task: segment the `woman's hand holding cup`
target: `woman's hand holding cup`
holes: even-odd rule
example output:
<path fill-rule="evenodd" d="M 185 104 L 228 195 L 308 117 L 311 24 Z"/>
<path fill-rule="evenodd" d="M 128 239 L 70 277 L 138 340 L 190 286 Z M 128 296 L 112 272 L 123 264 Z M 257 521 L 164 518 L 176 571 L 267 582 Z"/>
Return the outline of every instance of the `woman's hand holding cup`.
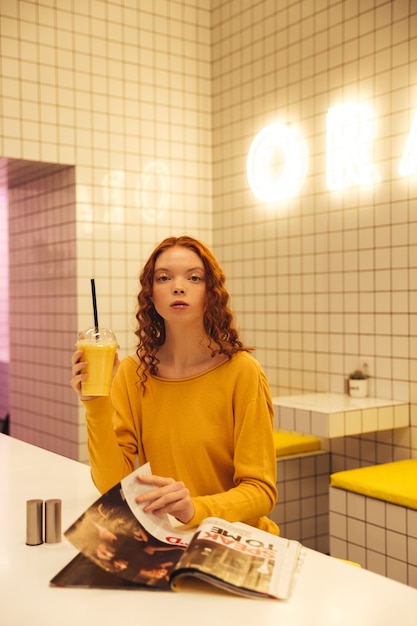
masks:
<path fill-rule="evenodd" d="M 110 394 L 111 383 L 119 364 L 117 352 L 118 344 L 115 335 L 109 329 L 90 329 L 79 334 L 78 340 L 76 344 L 77 349 L 72 356 L 72 371 L 73 377 L 70 383 L 80 400 L 90 400 L 102 396 L 106 396 Z"/>

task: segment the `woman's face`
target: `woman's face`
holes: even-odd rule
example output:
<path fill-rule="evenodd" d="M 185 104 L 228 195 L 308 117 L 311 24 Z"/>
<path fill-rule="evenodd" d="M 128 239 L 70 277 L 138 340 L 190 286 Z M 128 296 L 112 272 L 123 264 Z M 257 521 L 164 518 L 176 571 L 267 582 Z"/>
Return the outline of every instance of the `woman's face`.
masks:
<path fill-rule="evenodd" d="M 191 249 L 181 246 L 175 246 L 162 252 L 156 260 L 154 272 L 152 301 L 157 312 L 164 319 L 166 327 L 170 325 L 179 325 L 202 324 L 206 303 L 206 288 L 204 264 L 200 257 Z"/>

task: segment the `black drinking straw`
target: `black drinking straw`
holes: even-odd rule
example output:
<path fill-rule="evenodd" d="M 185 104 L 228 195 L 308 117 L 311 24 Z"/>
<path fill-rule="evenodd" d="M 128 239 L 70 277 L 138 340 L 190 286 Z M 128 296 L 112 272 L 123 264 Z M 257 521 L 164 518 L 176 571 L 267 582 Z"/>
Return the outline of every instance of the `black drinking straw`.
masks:
<path fill-rule="evenodd" d="M 98 316 L 97 309 L 96 295 L 95 286 L 95 281 L 92 277 L 91 282 L 91 287 L 92 295 L 93 307 L 94 317 L 95 329 L 97 336 L 99 332 Z"/>

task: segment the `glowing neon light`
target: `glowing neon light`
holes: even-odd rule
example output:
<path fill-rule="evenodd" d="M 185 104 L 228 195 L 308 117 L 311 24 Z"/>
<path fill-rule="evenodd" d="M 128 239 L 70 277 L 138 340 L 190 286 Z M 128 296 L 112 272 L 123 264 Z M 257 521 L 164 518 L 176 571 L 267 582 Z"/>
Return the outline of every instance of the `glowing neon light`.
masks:
<path fill-rule="evenodd" d="M 124 211 L 124 207 L 125 203 L 124 198 L 126 173 L 122 170 L 111 170 L 103 177 L 102 188 L 103 199 L 106 207 L 103 217 L 104 222 L 115 224 L 123 224 L 125 220 Z"/>
<path fill-rule="evenodd" d="M 379 182 L 380 176 L 371 161 L 371 152 L 374 129 L 374 121 L 371 109 L 366 105 L 358 103 L 348 103 L 329 108 L 327 116 L 327 188 L 332 189 L 340 189 L 356 185 L 367 185 Z"/>
<path fill-rule="evenodd" d="M 150 223 L 154 223 L 160 220 L 168 207 L 170 195 L 169 191 L 170 183 L 170 173 L 166 165 L 160 161 L 154 161 L 147 164 L 140 176 L 140 181 L 136 186 L 135 196 L 137 206 L 142 208 L 142 214 L 145 220 Z"/>
<path fill-rule="evenodd" d="M 266 127 L 257 134 L 250 147 L 247 162 L 247 174 L 250 187 L 256 197 L 266 203 L 293 197 L 300 189 L 307 170 L 307 149 L 303 138 L 296 130 L 280 123 L 276 123 Z"/>
<path fill-rule="evenodd" d="M 417 114 L 416 114 L 410 131 L 398 170 L 399 176 L 409 176 L 415 172 L 417 167 Z"/>

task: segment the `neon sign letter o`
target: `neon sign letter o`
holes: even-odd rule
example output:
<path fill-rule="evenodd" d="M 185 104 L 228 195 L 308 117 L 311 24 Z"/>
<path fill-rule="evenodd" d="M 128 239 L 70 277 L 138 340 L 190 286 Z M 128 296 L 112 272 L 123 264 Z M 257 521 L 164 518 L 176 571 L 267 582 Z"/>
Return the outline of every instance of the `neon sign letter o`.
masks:
<path fill-rule="evenodd" d="M 271 202 L 292 197 L 299 191 L 307 169 L 307 152 L 305 143 L 299 132 L 283 124 L 277 123 L 263 128 L 255 137 L 250 148 L 247 161 L 247 174 L 250 187 L 255 196 L 263 202 Z M 278 169 L 276 163 L 278 154 L 280 154 L 282 163 Z"/>

